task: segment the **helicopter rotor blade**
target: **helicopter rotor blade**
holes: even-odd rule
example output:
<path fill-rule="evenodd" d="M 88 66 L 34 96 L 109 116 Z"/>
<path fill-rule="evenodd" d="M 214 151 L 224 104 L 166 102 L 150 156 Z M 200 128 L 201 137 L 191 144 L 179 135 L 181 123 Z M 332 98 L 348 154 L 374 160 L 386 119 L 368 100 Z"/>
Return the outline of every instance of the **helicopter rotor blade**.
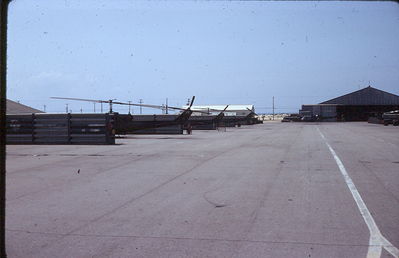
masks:
<path fill-rule="evenodd" d="M 165 107 L 166 106 L 155 105 L 145 104 L 127 103 L 125 102 L 113 101 L 117 99 L 103 100 L 85 99 L 81 98 L 77 98 L 57 97 L 49 97 L 52 99 L 72 100 L 77 101 L 83 101 L 95 103 L 106 103 L 119 105 L 136 106 L 146 107 L 151 108 L 160 109 L 164 109 Z M 170 106 L 166 107 L 169 109 L 183 111 L 187 110 L 187 109 Z M 193 110 L 193 112 L 206 114 L 210 114 L 208 112 Z M 194 101 L 195 97 L 194 95 L 193 98 L 190 104 L 189 108 L 191 107 Z"/>
<path fill-rule="evenodd" d="M 120 102 L 113 102 L 113 104 L 125 105 L 132 106 L 138 106 L 151 108 L 160 109 L 164 109 L 167 107 L 159 105 L 141 104 L 132 103 Z M 168 109 L 183 111 L 187 110 L 187 109 L 175 107 L 173 106 L 169 106 L 168 104 Z M 194 112 L 198 113 L 209 114 L 208 112 L 192 110 Z"/>
<path fill-rule="evenodd" d="M 52 99 L 60 99 L 67 100 L 84 101 L 88 102 L 105 103 L 109 103 L 113 101 L 111 100 L 97 100 L 89 99 L 73 98 L 57 97 L 49 97 Z"/>
<path fill-rule="evenodd" d="M 123 105 L 134 106 L 139 106 L 144 107 L 155 108 L 160 109 L 163 107 L 158 105 L 142 104 L 129 103 L 119 102 L 112 102 L 115 104 Z"/>
<path fill-rule="evenodd" d="M 150 108 L 163 109 L 166 107 L 164 106 L 158 105 L 142 104 L 130 103 L 118 102 L 114 102 L 112 103 L 122 105 L 135 106 L 148 107 Z M 168 106 L 168 109 L 182 110 L 186 110 L 184 109 L 171 106 Z"/>
<path fill-rule="evenodd" d="M 194 102 L 195 98 L 195 96 L 193 96 L 191 102 L 189 106 L 189 110 L 191 108 Z"/>
<path fill-rule="evenodd" d="M 193 112 L 197 112 L 207 114 L 209 115 L 211 111 L 220 113 L 224 113 L 227 109 L 230 106 L 228 105 L 223 109 L 217 109 L 207 108 L 206 111 L 207 109 L 206 113 L 205 111 L 197 110 L 193 110 Z M 205 110 L 205 108 L 203 108 L 204 110 Z"/>
<path fill-rule="evenodd" d="M 248 108 L 245 108 L 251 112 L 251 113 L 247 115 L 253 114 L 257 116 L 259 115 L 257 114 L 252 110 Z"/>

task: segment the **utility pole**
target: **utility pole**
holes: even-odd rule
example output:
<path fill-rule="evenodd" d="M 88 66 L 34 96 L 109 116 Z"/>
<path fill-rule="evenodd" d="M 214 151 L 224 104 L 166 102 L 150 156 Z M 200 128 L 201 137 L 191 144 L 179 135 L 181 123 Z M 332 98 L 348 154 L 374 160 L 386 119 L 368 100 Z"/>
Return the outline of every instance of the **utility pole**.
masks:
<path fill-rule="evenodd" d="M 272 101 L 273 115 L 273 120 L 274 122 L 275 112 L 274 100 L 274 96 L 273 95 Z"/>
<path fill-rule="evenodd" d="M 101 113 L 103 113 L 103 103 L 101 101 Z"/>
<path fill-rule="evenodd" d="M 168 114 L 168 98 L 166 98 L 166 114 Z"/>
<path fill-rule="evenodd" d="M 142 106 L 140 106 L 140 114 L 142 114 Z M 142 104 L 143 102 L 142 98 L 141 100 L 140 98 L 139 103 Z"/>
<path fill-rule="evenodd" d="M 112 104 L 113 100 L 111 100 L 113 99 L 109 100 L 109 113 L 112 114 L 113 112 L 112 106 L 113 102 Z"/>
<path fill-rule="evenodd" d="M 5 238 L 5 233 L 6 197 L 6 128 L 6 105 L 7 63 L 7 31 L 8 5 L 10 1 L 6 0 L 0 2 L 0 257 L 7 257 L 6 250 Z"/>
<path fill-rule="evenodd" d="M 82 107 L 81 106 L 80 111 L 82 114 L 83 112 Z"/>
<path fill-rule="evenodd" d="M 129 105 L 129 110 L 128 114 L 131 114 L 131 104 L 130 106 L 131 102 L 132 101 L 128 101 Z"/>
<path fill-rule="evenodd" d="M 96 105 L 96 104 L 97 103 L 93 102 L 93 110 L 95 114 L 96 112 L 96 107 L 95 109 Z"/>
<path fill-rule="evenodd" d="M 68 104 L 66 104 L 66 113 L 68 113 Z"/>

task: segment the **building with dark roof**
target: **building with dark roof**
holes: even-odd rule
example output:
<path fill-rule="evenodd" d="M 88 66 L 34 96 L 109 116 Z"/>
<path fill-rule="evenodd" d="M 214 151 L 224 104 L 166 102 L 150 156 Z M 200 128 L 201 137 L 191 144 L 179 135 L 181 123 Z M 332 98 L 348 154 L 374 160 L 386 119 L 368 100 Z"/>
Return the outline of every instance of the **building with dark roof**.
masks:
<path fill-rule="evenodd" d="M 23 114 L 40 113 L 44 113 L 43 111 L 36 109 L 30 107 L 7 99 L 6 104 L 6 114 Z"/>
<path fill-rule="evenodd" d="M 325 101 L 315 105 L 302 105 L 300 112 L 301 117 L 310 117 L 314 118 L 316 117 L 323 121 L 367 121 L 369 117 L 380 117 L 385 112 L 399 109 L 399 96 L 369 86 L 360 90 L 338 97 Z"/>

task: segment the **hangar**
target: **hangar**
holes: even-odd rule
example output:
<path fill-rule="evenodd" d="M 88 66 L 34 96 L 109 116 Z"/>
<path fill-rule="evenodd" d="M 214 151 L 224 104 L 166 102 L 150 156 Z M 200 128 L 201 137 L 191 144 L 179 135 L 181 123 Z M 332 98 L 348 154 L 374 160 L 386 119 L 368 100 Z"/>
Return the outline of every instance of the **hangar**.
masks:
<path fill-rule="evenodd" d="M 308 119 L 317 118 L 322 121 L 366 121 L 371 117 L 376 117 L 381 118 L 382 114 L 386 112 L 399 109 L 399 96 L 394 94 L 390 93 L 369 86 L 360 90 L 338 97 L 325 101 L 315 105 L 303 105 L 299 113 L 305 120 Z"/>

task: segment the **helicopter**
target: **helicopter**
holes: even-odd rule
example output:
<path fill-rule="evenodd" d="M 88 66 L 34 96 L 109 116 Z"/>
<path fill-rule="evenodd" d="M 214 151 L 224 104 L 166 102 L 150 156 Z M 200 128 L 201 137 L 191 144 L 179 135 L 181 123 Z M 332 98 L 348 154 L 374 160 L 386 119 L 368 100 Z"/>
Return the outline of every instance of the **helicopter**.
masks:
<path fill-rule="evenodd" d="M 58 99 L 90 102 L 95 103 L 104 103 L 109 104 L 109 113 L 113 115 L 113 127 L 115 134 L 121 134 L 136 133 L 134 132 L 162 127 L 179 126 L 191 133 L 192 126 L 189 120 L 193 112 L 198 112 L 209 116 L 209 112 L 190 110 L 193 104 L 196 96 L 193 96 L 189 105 L 186 109 L 170 106 L 165 108 L 182 111 L 178 116 L 174 115 L 163 115 L 161 120 L 157 120 L 160 116 L 155 115 L 149 120 L 142 119 L 143 116 L 127 114 L 120 114 L 112 111 L 113 105 L 119 105 L 136 106 L 160 109 L 164 109 L 166 106 L 130 103 L 115 101 L 115 99 L 105 100 L 99 100 L 76 98 L 54 97 L 50 97 L 53 99 Z M 207 120 L 201 121 L 201 124 L 212 124 L 218 121 L 223 117 L 223 113 L 227 107 L 219 114 L 220 115 Z"/>
<path fill-rule="evenodd" d="M 224 113 L 230 105 L 226 105 L 226 107 L 222 110 L 212 109 L 208 109 L 208 111 L 216 111 L 220 112 L 220 113 L 216 115 L 196 116 L 191 116 L 188 121 L 191 125 L 193 130 L 212 130 L 219 129 L 217 128 L 223 126 L 222 120 L 225 115 Z"/>
<path fill-rule="evenodd" d="M 254 117 L 258 115 L 252 110 L 248 108 L 247 109 L 249 112 L 250 110 L 250 113 L 244 116 L 224 116 L 221 122 L 225 127 L 241 127 L 241 125 L 251 125 L 255 124 L 264 123 L 261 121 Z"/>
<path fill-rule="evenodd" d="M 216 129 L 221 125 L 221 121 L 224 117 L 224 113 L 229 105 L 227 105 L 223 110 L 215 109 L 209 109 L 206 111 L 196 110 L 192 110 L 193 113 L 201 113 L 201 116 L 191 116 L 187 119 L 183 125 L 183 129 L 194 130 L 212 130 Z M 138 104 L 130 104 L 136 106 L 140 106 L 154 108 L 163 109 L 167 108 L 181 111 L 184 113 L 187 109 L 170 106 L 160 106 L 156 105 Z M 210 115 L 210 111 L 220 112 L 216 115 Z M 188 106 L 191 110 L 192 103 Z"/>

